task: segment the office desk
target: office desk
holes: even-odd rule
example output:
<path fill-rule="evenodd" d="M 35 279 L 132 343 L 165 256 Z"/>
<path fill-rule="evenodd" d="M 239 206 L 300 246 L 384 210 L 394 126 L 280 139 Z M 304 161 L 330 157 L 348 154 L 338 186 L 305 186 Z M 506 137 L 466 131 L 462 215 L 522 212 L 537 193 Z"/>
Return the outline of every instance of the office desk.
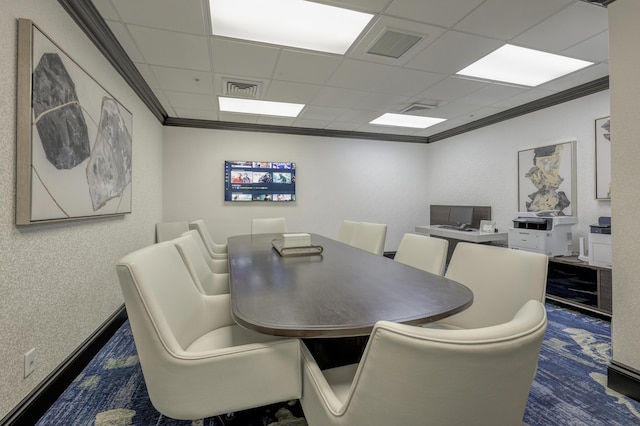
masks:
<path fill-rule="evenodd" d="M 311 242 L 324 248 L 322 255 L 298 257 L 281 257 L 271 245 L 273 238 L 281 238 L 281 234 L 259 234 L 232 237 L 228 239 L 229 279 L 233 318 L 242 326 L 272 335 L 295 337 L 332 337 L 368 335 L 377 321 L 384 320 L 412 324 L 438 320 L 459 312 L 471 305 L 473 297 L 472 292 L 460 283 L 404 265 L 382 256 L 378 256 L 322 236 L 311 234 Z"/>
<path fill-rule="evenodd" d="M 482 233 L 478 230 L 468 231 L 460 231 L 441 228 L 437 225 L 432 225 L 428 226 L 415 226 L 415 232 L 434 236 L 454 239 L 476 243 L 484 243 L 507 242 L 508 238 L 508 232 Z"/>

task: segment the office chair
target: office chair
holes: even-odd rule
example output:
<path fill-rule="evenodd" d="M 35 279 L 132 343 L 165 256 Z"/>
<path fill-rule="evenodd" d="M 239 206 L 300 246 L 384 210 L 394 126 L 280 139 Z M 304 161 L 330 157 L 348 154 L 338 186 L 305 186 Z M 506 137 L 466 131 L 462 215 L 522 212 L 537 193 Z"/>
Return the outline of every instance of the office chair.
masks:
<path fill-rule="evenodd" d="M 535 299 L 523 305 L 510 321 L 494 326 L 469 330 L 454 330 L 432 329 L 382 321 L 375 325 L 360 362 L 321 371 L 312 355 L 303 343 L 302 349 L 303 363 L 303 391 L 300 399 L 306 420 L 310 426 L 351 425 L 385 426 L 390 425 L 521 425 L 531 385 L 536 372 L 539 354 L 547 324 L 546 312 L 543 304 Z"/>
<path fill-rule="evenodd" d="M 419 269 L 439 275 L 443 275 L 445 269 L 448 246 L 448 241 L 444 239 L 431 237 L 424 235 L 405 233 L 396 252 L 394 259 L 399 262 Z"/>
<path fill-rule="evenodd" d="M 238 326 L 231 317 L 229 295 L 204 295 L 198 291 L 173 242 L 167 241 L 146 247 L 129 254 L 118 261 L 116 268 L 148 393 L 153 406 L 164 415 L 176 419 L 193 420 L 299 398 L 301 394 L 300 341 L 296 339 L 284 339 L 255 332 Z"/>

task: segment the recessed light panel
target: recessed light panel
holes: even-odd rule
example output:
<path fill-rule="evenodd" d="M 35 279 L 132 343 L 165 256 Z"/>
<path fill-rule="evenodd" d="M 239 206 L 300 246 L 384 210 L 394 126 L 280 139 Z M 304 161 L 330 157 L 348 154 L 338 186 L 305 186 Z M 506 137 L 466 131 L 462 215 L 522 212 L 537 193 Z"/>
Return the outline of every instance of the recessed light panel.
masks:
<path fill-rule="evenodd" d="M 210 0 L 212 32 L 215 35 L 320 51 L 339 54 L 344 54 L 370 21 L 374 15 L 302 0 Z"/>
<path fill-rule="evenodd" d="M 372 124 L 415 128 L 427 128 L 441 122 L 446 121 L 446 119 L 428 117 L 402 114 L 386 113 L 369 123 Z"/>
<path fill-rule="evenodd" d="M 594 64 L 591 62 L 570 58 L 559 55 L 511 45 L 505 45 L 458 72 L 458 75 L 528 86 L 536 86 Z"/>
<path fill-rule="evenodd" d="M 301 104 L 267 101 L 240 98 L 218 97 L 220 111 L 240 113 L 265 115 L 287 117 L 297 117 L 305 105 Z"/>

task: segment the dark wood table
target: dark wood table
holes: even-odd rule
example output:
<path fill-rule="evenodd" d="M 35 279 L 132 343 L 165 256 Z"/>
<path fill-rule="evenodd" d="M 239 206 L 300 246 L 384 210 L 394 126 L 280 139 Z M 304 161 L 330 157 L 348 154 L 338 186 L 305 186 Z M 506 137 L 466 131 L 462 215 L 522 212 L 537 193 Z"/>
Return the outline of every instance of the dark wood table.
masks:
<path fill-rule="evenodd" d="M 415 324 L 438 320 L 462 311 L 472 304 L 473 294 L 468 288 L 459 283 L 350 246 L 315 234 L 310 235 L 312 244 L 322 246 L 324 250 L 321 255 L 294 257 L 282 257 L 272 246 L 272 239 L 282 238 L 282 234 L 256 234 L 228 238 L 229 278 L 233 318 L 241 325 L 269 335 L 310 338 L 368 335 L 377 321 L 384 320 L 409 324 Z"/>

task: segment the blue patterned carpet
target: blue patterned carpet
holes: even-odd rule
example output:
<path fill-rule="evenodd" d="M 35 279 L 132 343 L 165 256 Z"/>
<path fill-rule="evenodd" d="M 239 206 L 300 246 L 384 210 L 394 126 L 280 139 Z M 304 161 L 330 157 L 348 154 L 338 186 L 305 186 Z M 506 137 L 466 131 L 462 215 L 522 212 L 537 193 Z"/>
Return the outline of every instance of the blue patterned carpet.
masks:
<path fill-rule="evenodd" d="M 549 324 L 541 352 L 538 372 L 532 387 L 524 419 L 529 426 L 545 425 L 618 425 L 623 426 L 640 425 L 640 403 L 608 389 L 606 385 L 606 369 L 611 358 L 610 323 L 548 304 Z M 179 421 L 162 416 L 154 409 L 149 400 L 128 322 L 127 321 L 39 421 L 37 425 L 121 425 L 260 426 L 291 426 L 306 425 L 298 402 L 284 403 L 242 412 L 229 416 L 220 416 L 194 421 Z"/>

